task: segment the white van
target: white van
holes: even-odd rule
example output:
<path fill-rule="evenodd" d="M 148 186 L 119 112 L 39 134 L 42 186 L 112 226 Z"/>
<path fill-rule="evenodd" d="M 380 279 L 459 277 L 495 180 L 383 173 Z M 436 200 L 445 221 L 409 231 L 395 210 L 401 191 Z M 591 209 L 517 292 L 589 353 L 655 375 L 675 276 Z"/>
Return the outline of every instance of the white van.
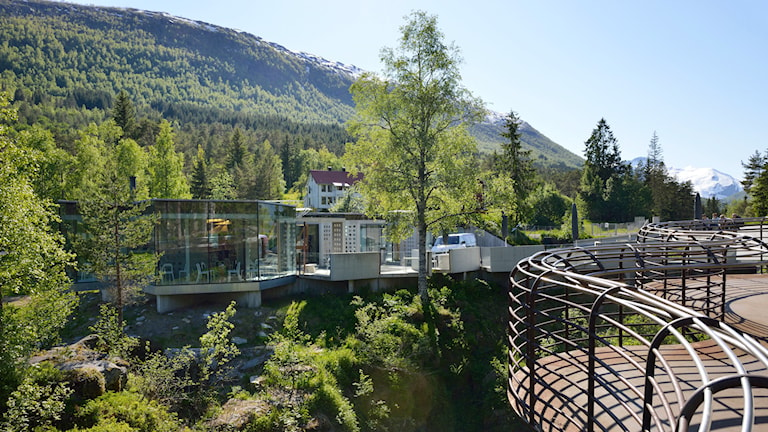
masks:
<path fill-rule="evenodd" d="M 473 247 L 477 246 L 477 242 L 474 233 L 456 233 L 448 235 L 447 245 L 443 243 L 443 236 L 438 236 L 431 250 L 433 254 L 445 253 L 449 250 L 458 248 Z"/>

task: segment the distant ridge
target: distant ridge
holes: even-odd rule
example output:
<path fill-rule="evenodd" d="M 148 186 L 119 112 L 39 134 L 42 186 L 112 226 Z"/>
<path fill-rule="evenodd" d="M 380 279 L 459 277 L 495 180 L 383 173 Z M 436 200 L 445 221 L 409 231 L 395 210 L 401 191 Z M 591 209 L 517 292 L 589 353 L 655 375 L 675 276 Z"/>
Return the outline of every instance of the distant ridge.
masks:
<path fill-rule="evenodd" d="M 24 89 L 28 98 L 48 99 L 53 105 L 108 109 L 111 97 L 125 89 L 138 107 L 149 107 L 165 117 L 183 122 L 228 116 L 256 115 L 262 118 L 282 118 L 291 123 L 341 125 L 353 115 L 354 109 L 349 87 L 363 71 L 355 66 L 303 52 L 293 51 L 279 44 L 245 32 L 163 13 L 127 8 L 102 7 L 38 0 L 0 0 L 0 39 L 6 46 L 0 45 L 0 86 L 9 90 Z M 523 144 L 532 149 L 535 164 L 572 169 L 580 166 L 584 161 L 525 123 L 521 128 Z M 499 148 L 502 128 L 499 114 L 471 130 L 479 140 L 481 152 L 489 152 Z M 344 145 L 341 141 L 331 148 L 338 152 Z"/>

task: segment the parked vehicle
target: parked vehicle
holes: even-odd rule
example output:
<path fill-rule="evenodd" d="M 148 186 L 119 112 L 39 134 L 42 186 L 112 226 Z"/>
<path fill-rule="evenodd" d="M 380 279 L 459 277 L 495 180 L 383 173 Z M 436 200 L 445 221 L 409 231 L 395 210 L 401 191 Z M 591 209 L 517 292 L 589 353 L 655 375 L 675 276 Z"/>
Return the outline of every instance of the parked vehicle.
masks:
<path fill-rule="evenodd" d="M 444 245 L 443 236 L 437 237 L 431 251 L 433 254 L 446 253 L 451 249 L 470 247 L 475 247 L 477 244 L 475 234 L 471 233 L 456 233 L 448 235 L 447 241 Z"/>

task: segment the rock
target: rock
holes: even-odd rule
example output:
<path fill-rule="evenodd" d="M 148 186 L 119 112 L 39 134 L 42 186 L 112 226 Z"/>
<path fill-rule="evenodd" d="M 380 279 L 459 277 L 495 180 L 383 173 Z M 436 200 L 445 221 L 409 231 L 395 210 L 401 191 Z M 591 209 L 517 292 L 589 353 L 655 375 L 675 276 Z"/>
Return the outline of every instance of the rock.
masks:
<path fill-rule="evenodd" d="M 252 384 L 258 387 L 261 387 L 266 378 L 263 376 L 251 376 L 249 380 L 251 384 Z"/>
<path fill-rule="evenodd" d="M 78 341 L 73 344 L 73 346 L 81 347 L 86 349 L 95 350 L 99 348 L 100 346 L 104 345 L 104 340 L 100 336 L 95 334 L 91 334 L 82 338 Z"/>
<path fill-rule="evenodd" d="M 103 343 L 100 337 L 93 335 L 89 335 L 69 346 L 56 347 L 38 354 L 30 358 L 29 362 L 33 365 L 44 362 L 48 362 L 58 369 L 65 372 L 66 376 L 77 396 L 86 399 L 98 397 L 106 391 L 120 391 L 124 389 L 127 379 L 128 364 L 125 360 L 118 358 L 110 358 L 105 354 L 94 349 Z"/>
<path fill-rule="evenodd" d="M 236 345 L 243 345 L 243 344 L 247 343 L 247 339 L 239 337 L 233 337 L 232 339 L 232 343 L 233 343 Z"/>
<path fill-rule="evenodd" d="M 323 414 L 319 414 L 310 420 L 307 424 L 304 430 L 309 431 L 325 432 L 329 432 L 334 430 L 333 424 L 328 417 Z"/>
<path fill-rule="evenodd" d="M 140 322 L 145 320 L 145 316 L 140 316 L 135 319 L 137 320 L 135 321 Z"/>
<path fill-rule="evenodd" d="M 262 400 L 252 400 L 230 399 L 225 403 L 217 417 L 207 422 L 206 425 L 208 429 L 212 429 L 225 427 L 229 430 L 244 430 L 254 418 L 267 414 L 270 409 L 269 404 Z"/>
<path fill-rule="evenodd" d="M 274 328 L 271 325 L 265 322 L 262 322 L 260 325 L 262 329 L 267 330 L 271 330 Z"/>
<path fill-rule="evenodd" d="M 103 378 L 103 388 L 108 391 L 122 391 L 127 380 L 127 368 L 119 365 L 111 361 L 105 360 L 93 360 L 84 362 L 70 362 L 55 366 L 63 371 L 72 371 L 76 374 L 87 376 L 96 373 L 100 374 Z"/>

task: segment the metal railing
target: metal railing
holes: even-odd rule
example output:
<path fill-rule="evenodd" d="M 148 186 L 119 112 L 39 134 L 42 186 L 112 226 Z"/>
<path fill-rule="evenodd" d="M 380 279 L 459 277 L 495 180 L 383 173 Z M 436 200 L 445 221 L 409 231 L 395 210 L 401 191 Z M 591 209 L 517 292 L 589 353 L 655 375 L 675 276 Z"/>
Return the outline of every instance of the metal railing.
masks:
<path fill-rule="evenodd" d="M 768 417 L 768 350 L 754 337 L 735 330 L 722 321 L 726 308 L 726 280 L 731 270 L 764 265 L 768 247 L 755 233 L 763 233 L 762 223 L 744 220 L 744 224 L 733 231 L 701 229 L 697 222 L 647 225 L 640 230 L 637 244 L 615 244 L 585 248 L 558 249 L 541 252 L 521 261 L 509 277 L 509 357 L 508 398 L 519 415 L 540 430 L 567 431 L 665 431 L 716 430 L 735 423 L 747 432 Z"/>

